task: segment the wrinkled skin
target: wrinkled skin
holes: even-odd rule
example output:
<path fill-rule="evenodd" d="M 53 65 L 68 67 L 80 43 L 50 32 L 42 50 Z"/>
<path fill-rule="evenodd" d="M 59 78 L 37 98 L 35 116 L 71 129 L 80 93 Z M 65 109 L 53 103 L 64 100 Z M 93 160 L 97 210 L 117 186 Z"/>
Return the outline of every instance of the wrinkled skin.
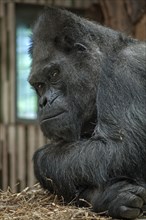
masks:
<path fill-rule="evenodd" d="M 30 50 L 33 60 L 31 73 L 29 79 L 30 84 L 34 87 L 38 95 L 39 105 L 38 119 L 42 130 L 45 136 L 53 141 L 49 144 L 44 146 L 35 152 L 34 157 L 34 170 L 36 177 L 43 187 L 47 189 L 51 192 L 63 196 L 65 201 L 70 202 L 73 198 L 77 205 L 85 206 L 85 204 L 81 199 L 88 201 L 92 205 L 92 209 L 96 212 L 106 211 L 111 216 L 115 218 L 125 218 L 130 219 L 138 217 L 141 213 L 146 201 L 146 85 L 146 47 L 144 42 L 140 42 L 128 37 L 123 34 L 80 18 L 69 12 L 62 10 L 52 8 L 48 8 L 39 18 L 35 25 L 33 33 L 32 44 Z"/>

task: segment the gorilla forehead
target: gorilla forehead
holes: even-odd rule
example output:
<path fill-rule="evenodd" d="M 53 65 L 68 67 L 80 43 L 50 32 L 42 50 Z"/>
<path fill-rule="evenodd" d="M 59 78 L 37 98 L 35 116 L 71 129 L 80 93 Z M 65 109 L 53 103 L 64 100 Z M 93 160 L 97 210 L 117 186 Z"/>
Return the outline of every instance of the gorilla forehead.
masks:
<path fill-rule="evenodd" d="M 84 20 L 84 19 L 74 15 L 74 14 L 68 11 L 63 10 L 54 8 L 50 8 L 48 7 L 45 11 L 39 18 L 36 23 L 33 30 L 34 36 L 34 41 L 37 41 L 37 39 L 42 39 L 43 41 L 47 39 L 48 42 L 48 40 L 52 41 L 56 36 L 56 34 L 58 35 L 64 31 L 70 32 L 71 35 L 75 37 L 73 38 L 76 39 L 82 35 L 83 38 L 89 31 L 89 30 L 88 26 L 84 25 Z M 72 33 L 72 30 L 74 30 L 74 33 Z M 86 23 L 87 23 L 87 19 L 85 22 Z"/>
<path fill-rule="evenodd" d="M 60 43 L 64 44 L 64 41 L 68 41 L 68 44 L 72 44 L 76 42 L 84 42 L 84 44 L 88 44 L 88 48 L 90 47 L 94 47 L 95 45 L 90 43 L 97 39 L 97 33 L 94 32 L 98 30 L 98 26 L 94 24 L 94 23 L 74 15 L 70 12 L 64 10 L 53 8 L 47 8 L 45 12 L 39 17 L 34 27 L 33 32 L 32 43 L 30 49 L 30 54 L 35 49 L 36 53 L 41 51 L 42 56 L 46 55 L 48 53 L 52 53 L 51 49 L 52 49 L 54 45 L 57 46 L 56 43 L 58 40 L 58 38 L 60 42 L 62 37 L 62 42 Z M 99 28 L 103 28 L 100 26 L 99 24 Z M 98 37 L 100 38 L 100 32 Z M 100 41 L 99 44 L 100 46 Z M 47 48 L 46 46 L 47 43 Z"/>
<path fill-rule="evenodd" d="M 57 54 L 59 60 L 61 58 L 61 54 L 59 58 L 59 52 L 56 51 L 54 47 L 53 42 L 49 41 L 47 41 L 47 42 L 40 39 L 39 38 L 37 42 L 34 41 L 32 51 L 33 49 L 33 55 L 32 53 L 33 60 L 33 64 L 41 66 L 46 64 L 47 63 L 52 62 L 50 61 L 56 58 L 55 55 Z"/>

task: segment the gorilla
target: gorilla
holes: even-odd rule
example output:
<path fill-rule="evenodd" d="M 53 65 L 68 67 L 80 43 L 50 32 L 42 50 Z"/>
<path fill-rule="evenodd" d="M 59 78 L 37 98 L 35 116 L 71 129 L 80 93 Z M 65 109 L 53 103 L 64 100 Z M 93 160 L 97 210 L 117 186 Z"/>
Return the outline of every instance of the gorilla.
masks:
<path fill-rule="evenodd" d="M 34 26 L 30 51 L 32 58 L 31 72 L 29 78 L 29 82 L 35 90 L 38 96 L 38 118 L 41 129 L 46 137 L 52 140 L 50 143 L 42 147 L 36 151 L 33 158 L 35 175 L 42 187 L 59 196 L 63 196 L 65 203 L 73 201 L 77 206 L 85 206 L 85 200 L 92 205 L 92 210 L 96 212 L 105 212 L 109 215 L 115 218 L 125 218 L 130 219 L 135 218 L 142 214 L 146 201 L 146 44 L 123 34 L 80 17 L 72 13 L 62 9 L 52 8 L 47 8 L 39 18 Z"/>

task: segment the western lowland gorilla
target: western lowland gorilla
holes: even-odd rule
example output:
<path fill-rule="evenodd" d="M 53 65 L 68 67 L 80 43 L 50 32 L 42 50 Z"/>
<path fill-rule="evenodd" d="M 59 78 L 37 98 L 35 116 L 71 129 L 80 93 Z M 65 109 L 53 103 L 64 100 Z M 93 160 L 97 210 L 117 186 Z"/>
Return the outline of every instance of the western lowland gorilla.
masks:
<path fill-rule="evenodd" d="M 35 176 L 43 187 L 51 192 L 64 197 L 64 201 L 67 203 L 74 200 L 77 205 L 84 205 L 82 199 L 87 201 L 92 205 L 93 211 L 98 212 L 107 211 L 110 216 L 117 218 L 135 218 L 141 214 L 146 201 L 146 47 L 145 43 L 128 37 L 123 34 L 77 16 L 65 10 L 53 8 L 48 8 L 44 12 L 38 19 L 34 27 L 30 51 L 32 58 L 32 66 L 29 81 L 36 91 L 38 98 L 39 108 L 38 115 L 40 126 L 45 136 L 52 140 L 51 143 L 44 146 L 36 151 L 34 155 L 34 168 Z"/>

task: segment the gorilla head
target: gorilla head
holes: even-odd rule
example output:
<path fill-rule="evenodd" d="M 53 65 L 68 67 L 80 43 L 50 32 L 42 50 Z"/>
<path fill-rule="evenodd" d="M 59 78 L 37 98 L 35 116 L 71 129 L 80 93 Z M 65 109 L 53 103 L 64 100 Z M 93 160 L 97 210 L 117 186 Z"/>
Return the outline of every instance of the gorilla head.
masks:
<path fill-rule="evenodd" d="M 29 81 L 36 91 L 39 98 L 39 119 L 42 131 L 48 138 L 59 139 L 63 139 L 67 141 L 77 140 L 84 134 L 89 135 L 93 132 L 92 125 L 96 119 L 96 104 L 97 82 L 97 78 L 99 77 L 100 71 L 99 63 L 102 58 L 102 54 L 98 48 L 94 46 L 94 39 L 93 30 L 89 28 L 94 24 L 90 24 L 86 27 L 79 17 L 74 16 L 69 12 L 63 12 L 60 10 L 56 11 L 55 9 L 48 9 L 39 19 L 34 29 L 33 39 L 32 54 L 33 59 L 31 75 Z M 70 19 L 66 19 L 67 16 Z"/>

